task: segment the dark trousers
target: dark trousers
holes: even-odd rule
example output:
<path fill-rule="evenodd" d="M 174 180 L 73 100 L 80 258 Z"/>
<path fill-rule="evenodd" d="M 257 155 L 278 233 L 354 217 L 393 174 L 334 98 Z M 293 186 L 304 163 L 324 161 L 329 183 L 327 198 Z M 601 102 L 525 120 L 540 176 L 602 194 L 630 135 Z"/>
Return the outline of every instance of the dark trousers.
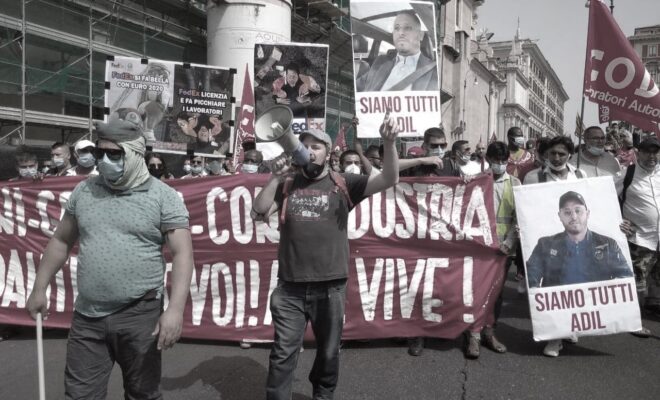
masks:
<path fill-rule="evenodd" d="M 290 400 L 292 393 L 292 385 L 300 348 L 302 344 L 307 321 L 310 321 L 317 345 L 316 356 L 309 378 L 313 386 L 313 400 L 332 400 L 338 380 L 339 364 L 339 347 L 342 333 L 346 291 L 346 279 L 332 281 L 308 283 L 295 283 L 280 281 L 271 296 L 270 306 L 275 330 L 275 336 L 270 358 L 266 392 L 268 400 Z"/>
<path fill-rule="evenodd" d="M 128 400 L 139 399 L 163 399 L 160 390 L 161 366 L 161 352 L 157 350 L 157 337 L 152 334 L 162 310 L 162 299 L 150 298 L 137 301 L 117 312 L 101 318 L 90 318 L 75 312 L 68 338 L 65 374 L 65 399 L 105 399 L 107 394 L 107 384 L 115 361 L 121 366 L 125 394 L 124 398 Z"/>

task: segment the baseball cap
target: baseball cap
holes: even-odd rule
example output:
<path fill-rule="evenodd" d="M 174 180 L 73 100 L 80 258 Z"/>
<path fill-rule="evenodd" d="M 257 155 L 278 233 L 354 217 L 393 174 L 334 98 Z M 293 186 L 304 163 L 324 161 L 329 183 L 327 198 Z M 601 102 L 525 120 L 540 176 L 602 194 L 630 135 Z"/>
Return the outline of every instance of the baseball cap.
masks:
<path fill-rule="evenodd" d="M 585 200 L 584 199 L 582 195 L 576 192 L 572 191 L 568 191 L 561 196 L 559 200 L 559 209 L 560 209 L 569 201 L 573 201 L 581 204 L 586 206 Z"/>
<path fill-rule="evenodd" d="M 321 130 L 312 128 L 307 131 L 302 132 L 299 136 L 299 140 L 302 142 L 306 136 L 311 136 L 321 142 L 325 143 L 329 149 L 332 145 L 332 141 L 329 135 Z"/>
<path fill-rule="evenodd" d="M 74 148 L 74 152 L 78 154 L 79 150 L 90 147 L 95 147 L 95 144 L 89 140 L 84 139 L 77 142 Z"/>
<path fill-rule="evenodd" d="M 653 152 L 657 152 L 660 148 L 660 142 L 656 136 L 651 136 L 646 138 L 639 144 L 638 148 L 640 151 Z"/>

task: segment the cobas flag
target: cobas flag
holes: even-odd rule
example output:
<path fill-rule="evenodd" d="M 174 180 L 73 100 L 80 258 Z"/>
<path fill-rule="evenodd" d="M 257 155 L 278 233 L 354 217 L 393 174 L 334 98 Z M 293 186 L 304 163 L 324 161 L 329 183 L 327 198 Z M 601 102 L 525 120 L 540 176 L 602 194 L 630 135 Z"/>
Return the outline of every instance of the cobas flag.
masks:
<path fill-rule="evenodd" d="M 588 33 L 584 80 L 584 94 L 591 101 L 599 104 L 599 121 L 604 123 L 614 120 L 625 120 L 646 131 L 652 131 L 660 135 L 660 91 L 626 37 L 621 30 L 604 2 L 600 0 L 592 0 L 590 4 Z"/>

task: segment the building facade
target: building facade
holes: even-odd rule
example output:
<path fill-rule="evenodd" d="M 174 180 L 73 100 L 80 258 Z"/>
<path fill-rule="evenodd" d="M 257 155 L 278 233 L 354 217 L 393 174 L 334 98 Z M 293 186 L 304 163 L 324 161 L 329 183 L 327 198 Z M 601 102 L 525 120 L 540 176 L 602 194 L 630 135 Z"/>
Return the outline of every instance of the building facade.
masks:
<path fill-rule="evenodd" d="M 628 38 L 628 39 L 638 54 L 654 82 L 660 82 L 660 25 L 655 25 L 653 26 L 635 28 L 634 35 Z"/>
<path fill-rule="evenodd" d="M 521 38 L 519 29 L 513 41 L 488 42 L 493 51 L 491 59 L 497 67 L 497 71 L 503 79 L 504 84 L 499 86 L 496 137 L 501 140 L 505 139 L 507 130 L 514 125 L 521 128 L 527 138 L 551 137 L 564 134 L 564 105 L 568 98 L 561 82 L 539 47 L 533 40 Z"/>

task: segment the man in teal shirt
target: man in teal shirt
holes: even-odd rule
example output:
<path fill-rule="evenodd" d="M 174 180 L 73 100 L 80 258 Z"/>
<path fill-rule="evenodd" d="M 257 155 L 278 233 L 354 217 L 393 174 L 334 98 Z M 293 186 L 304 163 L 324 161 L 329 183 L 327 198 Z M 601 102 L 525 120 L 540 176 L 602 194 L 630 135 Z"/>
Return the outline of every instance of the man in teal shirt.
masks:
<path fill-rule="evenodd" d="M 160 399 L 161 351 L 170 347 L 180 338 L 184 308 L 188 295 L 193 266 L 192 247 L 188 223 L 188 212 L 175 191 L 161 181 L 150 176 L 143 158 L 146 148 L 139 121 L 116 120 L 98 127 L 99 138 L 95 152 L 99 174 L 77 184 L 66 205 L 64 215 L 43 254 L 27 307 L 33 318 L 47 314 L 46 290 L 52 278 L 66 261 L 74 243 L 79 243 L 77 278 L 78 295 L 69 335 L 65 375 L 65 399 L 106 398 L 107 385 L 114 363 L 118 363 L 122 370 L 126 399 Z M 161 249 L 166 242 L 172 255 L 171 291 L 167 310 L 162 311 L 165 264 Z"/>

